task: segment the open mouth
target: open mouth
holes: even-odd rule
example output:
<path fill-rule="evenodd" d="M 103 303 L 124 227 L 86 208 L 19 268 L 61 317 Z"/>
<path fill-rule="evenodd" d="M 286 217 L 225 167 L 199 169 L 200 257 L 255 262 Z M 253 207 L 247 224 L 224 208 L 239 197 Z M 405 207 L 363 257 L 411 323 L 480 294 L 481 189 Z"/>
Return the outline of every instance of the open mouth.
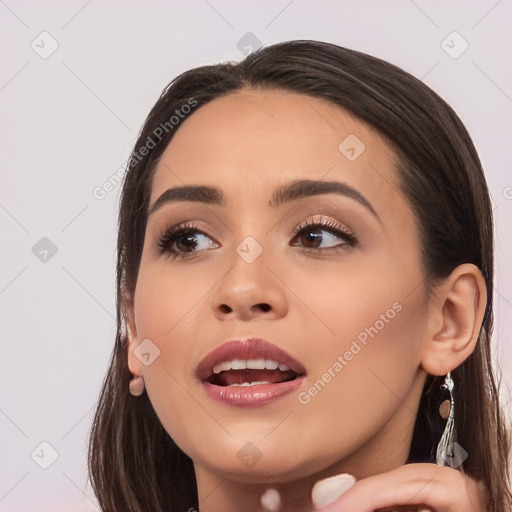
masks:
<path fill-rule="evenodd" d="M 276 384 L 291 381 L 297 378 L 299 374 L 289 368 L 286 364 L 270 359 L 265 359 L 261 358 L 248 360 L 236 359 L 219 363 L 214 366 L 213 373 L 205 380 L 209 383 L 218 386 L 254 386 L 264 384 Z"/>
<path fill-rule="evenodd" d="M 197 367 L 196 374 L 209 397 L 225 405 L 240 407 L 257 407 L 269 404 L 297 390 L 303 384 L 306 373 L 305 367 L 284 350 L 269 342 L 255 337 L 243 340 L 231 340 L 221 345 L 208 354 Z"/>

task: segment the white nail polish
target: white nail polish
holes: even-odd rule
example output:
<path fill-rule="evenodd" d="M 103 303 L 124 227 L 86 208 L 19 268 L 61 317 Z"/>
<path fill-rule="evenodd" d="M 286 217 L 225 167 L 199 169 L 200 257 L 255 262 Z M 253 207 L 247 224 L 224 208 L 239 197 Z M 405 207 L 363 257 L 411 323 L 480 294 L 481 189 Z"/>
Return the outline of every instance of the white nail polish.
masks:
<path fill-rule="evenodd" d="M 342 474 L 324 479 L 316 482 L 312 490 L 312 500 L 315 507 L 320 507 L 325 506 L 334 502 L 356 482 L 356 480 L 351 474 Z"/>
<path fill-rule="evenodd" d="M 281 504 L 281 501 L 279 493 L 276 489 L 270 488 L 263 494 L 260 500 L 260 503 L 263 508 L 269 512 L 277 512 Z"/>

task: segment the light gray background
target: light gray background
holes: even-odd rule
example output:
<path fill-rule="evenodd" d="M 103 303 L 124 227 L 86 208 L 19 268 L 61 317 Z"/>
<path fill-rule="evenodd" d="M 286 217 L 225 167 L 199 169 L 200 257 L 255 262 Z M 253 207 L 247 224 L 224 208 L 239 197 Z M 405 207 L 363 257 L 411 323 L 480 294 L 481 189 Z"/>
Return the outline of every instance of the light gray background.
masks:
<path fill-rule="evenodd" d="M 483 161 L 494 200 L 497 229 L 496 355 L 508 382 L 512 382 L 510 333 L 512 300 L 510 216 L 512 206 L 511 145 L 512 135 L 511 0 L 433 2 L 425 0 L 385 2 L 284 1 L 234 2 L 207 0 L 180 2 L 129 2 L 88 0 L 47 2 L 0 0 L 2 62 L 0 80 L 2 167 L 0 197 L 2 252 L 0 279 L 1 328 L 0 477 L 0 509 L 5 512 L 29 511 L 48 512 L 97 510 L 91 490 L 86 486 L 85 447 L 93 412 L 114 340 L 114 265 L 118 187 L 100 201 L 93 196 L 93 190 L 110 178 L 125 162 L 141 124 L 162 88 L 180 72 L 201 64 L 244 57 L 236 43 L 250 31 L 265 44 L 295 38 L 320 39 L 364 51 L 397 64 L 423 80 L 452 105 L 468 127 Z M 57 247 L 57 253 L 44 256 L 32 248 L 45 236 Z M 59 456 L 47 470 L 39 466 L 51 463 L 54 449 Z M 56 51 L 47 57 L 53 40 L 59 44 Z M 452 58 L 464 48 L 464 39 L 470 47 L 457 58 Z"/>

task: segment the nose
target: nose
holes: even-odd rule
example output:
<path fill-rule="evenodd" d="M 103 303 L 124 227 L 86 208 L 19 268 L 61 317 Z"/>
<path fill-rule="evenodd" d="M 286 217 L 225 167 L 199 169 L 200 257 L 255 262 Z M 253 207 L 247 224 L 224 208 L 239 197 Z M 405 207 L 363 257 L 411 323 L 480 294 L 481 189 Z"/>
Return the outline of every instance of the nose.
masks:
<path fill-rule="evenodd" d="M 288 305 L 284 285 L 275 272 L 267 266 L 266 259 L 262 254 L 254 261 L 249 263 L 236 254 L 232 259 L 232 265 L 222 279 L 212 295 L 212 307 L 214 316 L 218 319 L 224 321 L 232 319 L 247 321 L 259 317 L 265 319 L 279 319 L 286 315 Z"/>

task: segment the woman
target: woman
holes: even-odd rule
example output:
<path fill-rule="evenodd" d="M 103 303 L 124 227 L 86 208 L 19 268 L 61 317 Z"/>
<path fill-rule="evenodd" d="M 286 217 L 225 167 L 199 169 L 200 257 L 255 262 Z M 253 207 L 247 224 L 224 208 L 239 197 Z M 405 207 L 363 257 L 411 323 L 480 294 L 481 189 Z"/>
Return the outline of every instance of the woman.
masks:
<path fill-rule="evenodd" d="M 171 511 L 306 510 L 330 503 L 328 510 L 372 511 L 376 510 L 501 511 L 510 509 L 508 470 L 509 441 L 491 363 L 493 266 L 492 213 L 486 182 L 472 140 L 453 110 L 422 82 L 382 60 L 330 44 L 310 41 L 292 41 L 263 48 L 240 62 L 206 66 L 183 73 L 167 87 L 147 118 L 129 161 L 120 207 L 117 274 L 117 339 L 91 433 L 90 470 L 93 485 L 103 511 Z M 318 487 L 318 480 L 347 473 Z"/>

